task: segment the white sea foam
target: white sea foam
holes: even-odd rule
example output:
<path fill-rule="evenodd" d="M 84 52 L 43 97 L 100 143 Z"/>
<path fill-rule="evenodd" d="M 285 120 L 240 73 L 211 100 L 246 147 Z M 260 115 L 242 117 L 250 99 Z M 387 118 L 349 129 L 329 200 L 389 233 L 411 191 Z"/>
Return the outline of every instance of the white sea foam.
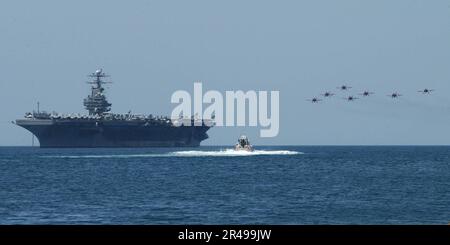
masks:
<path fill-rule="evenodd" d="M 173 152 L 172 154 L 176 156 L 192 156 L 196 157 L 209 156 L 246 156 L 267 155 L 292 155 L 303 154 L 303 153 L 295 151 L 281 150 L 256 150 L 251 152 L 245 151 L 236 151 L 232 149 L 224 149 L 226 150 L 212 151 L 181 151 Z"/>
<path fill-rule="evenodd" d="M 247 156 L 270 155 L 291 155 L 304 154 L 301 152 L 285 150 L 256 150 L 252 152 L 244 151 L 236 151 L 232 149 L 223 149 L 225 150 L 211 151 L 178 151 L 166 153 L 158 154 L 127 154 L 105 155 L 62 155 L 54 156 L 56 155 L 46 156 L 40 156 L 46 158 L 75 158 L 73 159 L 82 158 L 138 158 L 161 157 L 226 157 Z"/>

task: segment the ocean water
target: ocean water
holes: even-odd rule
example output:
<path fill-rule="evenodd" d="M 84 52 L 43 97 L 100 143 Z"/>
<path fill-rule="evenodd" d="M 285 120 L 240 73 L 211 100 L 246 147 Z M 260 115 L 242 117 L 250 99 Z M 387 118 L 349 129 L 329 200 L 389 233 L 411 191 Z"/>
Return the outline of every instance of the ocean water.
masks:
<path fill-rule="evenodd" d="M 252 153 L 235 152 L 225 147 L 121 149 L 43 149 L 28 147 L 0 147 L 0 224 L 7 224 L 448 224 L 450 220 L 450 147 L 438 146 L 265 146 Z"/>

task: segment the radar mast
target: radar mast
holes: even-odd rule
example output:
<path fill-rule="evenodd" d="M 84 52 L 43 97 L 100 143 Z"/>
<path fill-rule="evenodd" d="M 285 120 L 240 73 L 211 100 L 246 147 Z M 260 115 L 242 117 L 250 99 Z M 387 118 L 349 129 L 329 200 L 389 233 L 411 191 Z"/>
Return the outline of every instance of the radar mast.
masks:
<path fill-rule="evenodd" d="M 89 113 L 89 115 L 98 116 L 102 116 L 106 112 L 110 112 L 112 104 L 108 102 L 103 92 L 104 92 L 103 84 L 109 83 L 102 80 L 101 78 L 110 77 L 101 70 L 103 69 L 98 69 L 93 73 L 88 76 L 95 79 L 86 83 L 92 84 L 91 89 L 91 93 L 88 97 L 84 99 L 84 105 L 86 109 Z"/>

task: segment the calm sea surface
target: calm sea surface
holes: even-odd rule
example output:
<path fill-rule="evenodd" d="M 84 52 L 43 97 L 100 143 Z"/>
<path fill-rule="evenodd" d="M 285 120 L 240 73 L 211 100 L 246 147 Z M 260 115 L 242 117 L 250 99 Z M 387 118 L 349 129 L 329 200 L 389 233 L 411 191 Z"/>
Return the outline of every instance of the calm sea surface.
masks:
<path fill-rule="evenodd" d="M 43 149 L 27 147 L 0 147 L 0 224 L 7 224 L 448 224 L 450 220 L 450 147 L 432 146 L 342 146 L 266 146 L 251 154 L 238 154 L 224 147 L 129 149 Z"/>

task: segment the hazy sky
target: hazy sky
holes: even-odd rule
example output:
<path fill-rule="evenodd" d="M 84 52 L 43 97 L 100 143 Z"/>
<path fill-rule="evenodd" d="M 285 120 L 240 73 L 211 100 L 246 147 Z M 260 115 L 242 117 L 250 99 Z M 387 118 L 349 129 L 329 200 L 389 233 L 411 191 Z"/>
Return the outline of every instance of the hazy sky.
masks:
<path fill-rule="evenodd" d="M 158 114 L 169 115 L 175 106 L 169 102 L 173 92 L 180 89 L 192 91 L 194 81 L 202 81 L 205 90 L 280 90 L 280 135 L 275 138 L 259 138 L 259 128 L 214 128 L 209 131 L 210 138 L 202 144 L 234 144 L 240 133 L 247 133 L 254 144 L 450 144 L 450 0 L 421 1 L 417 0 L 261 1 L 83 1 L 11 1 L 0 1 L 0 145 L 31 145 L 30 132 L 9 123 L 33 109 L 39 100 L 42 109 L 64 113 L 85 111 L 81 102 L 89 92 L 86 75 L 101 67 L 112 76 L 108 96 L 114 112 L 124 113 L 131 109 L 135 113 Z M 376 92 L 373 97 L 349 103 L 341 98 L 348 93 L 337 92 L 335 88 L 343 83 L 353 86 L 349 94 L 356 94 L 366 89 Z M 318 104 L 310 104 L 305 100 L 318 95 L 327 89 L 338 93 L 335 97 Z M 426 87 L 437 89 L 431 96 L 420 95 L 417 91 Z M 398 100 L 392 100 L 385 95 L 396 90 L 404 96 Z"/>

